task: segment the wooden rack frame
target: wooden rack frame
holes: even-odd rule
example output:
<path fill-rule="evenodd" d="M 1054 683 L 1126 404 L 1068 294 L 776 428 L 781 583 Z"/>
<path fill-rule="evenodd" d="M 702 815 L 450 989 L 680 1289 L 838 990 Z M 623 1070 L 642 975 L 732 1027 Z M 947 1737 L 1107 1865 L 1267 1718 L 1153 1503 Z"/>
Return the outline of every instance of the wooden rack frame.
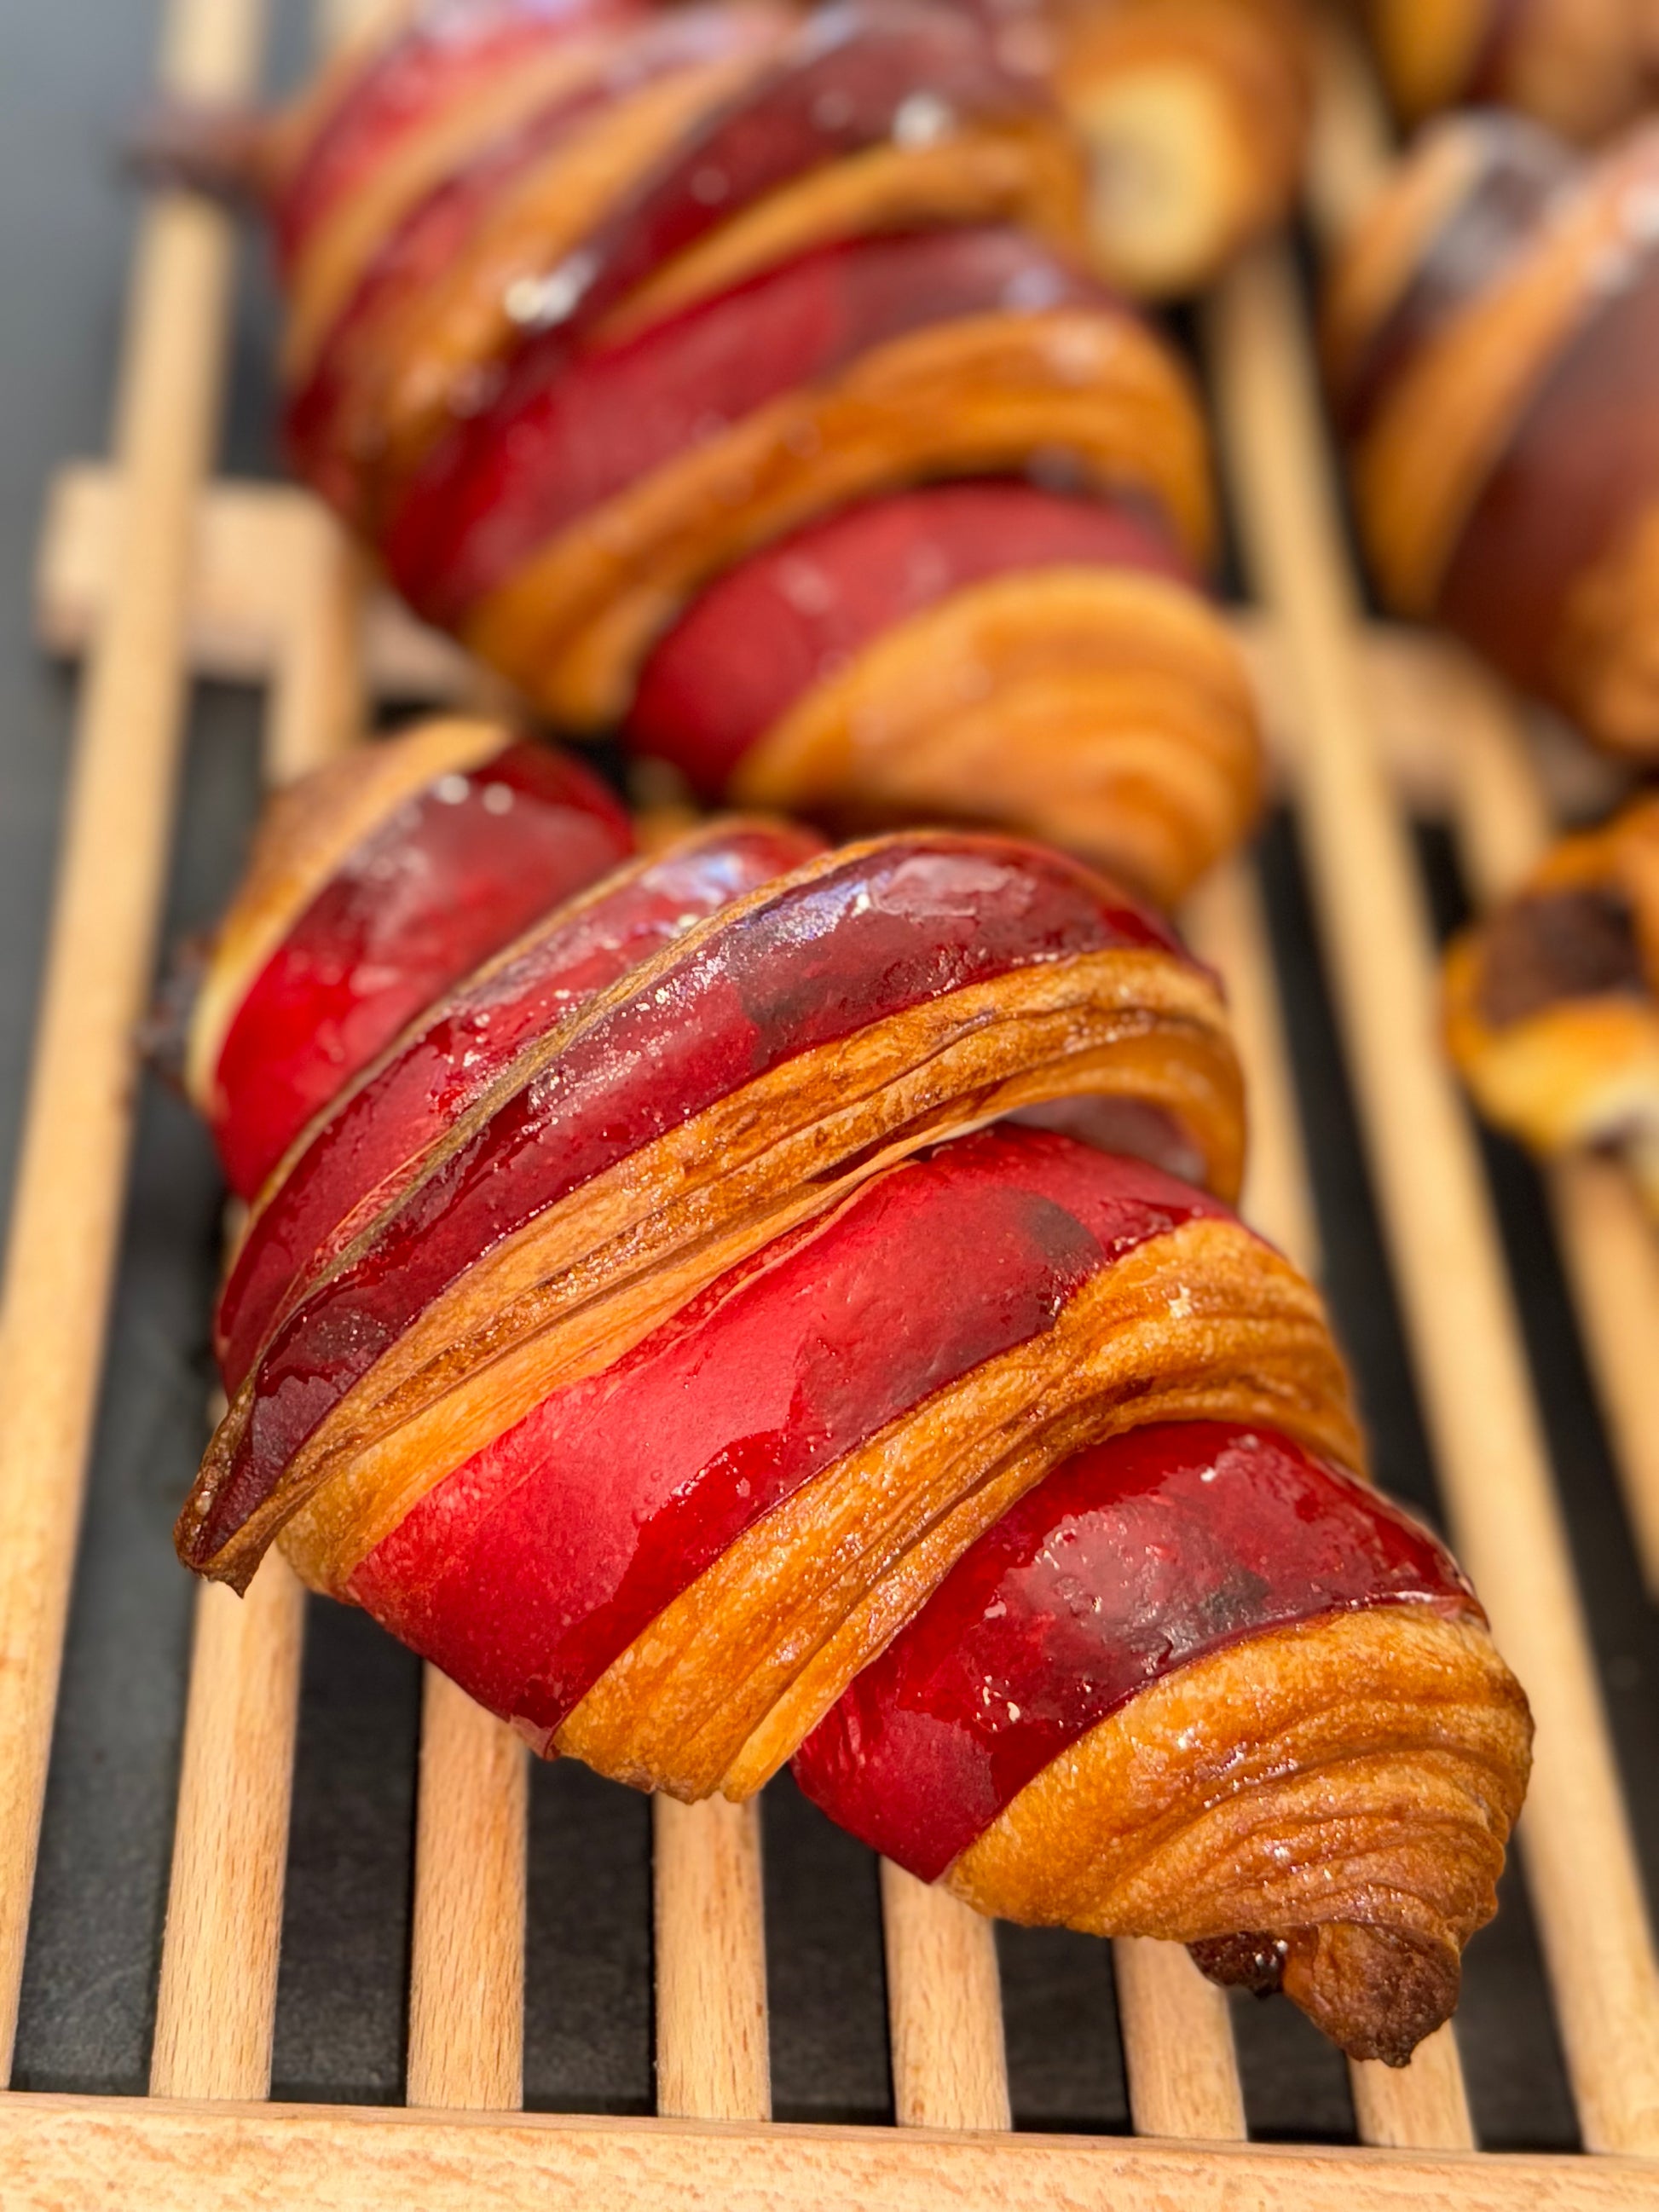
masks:
<path fill-rule="evenodd" d="M 452 2207 L 882 2205 L 1362 2208 L 1645 2207 L 1659 2191 L 1659 1974 L 1549 1469 L 1478 1155 L 1435 1041 L 1433 948 L 1409 842 L 1407 806 L 1447 818 L 1483 896 L 1514 882 L 1550 833 L 1553 799 L 1505 700 L 1448 645 L 1363 628 L 1320 429 L 1304 310 L 1284 251 L 1266 247 L 1219 289 L 1206 325 L 1226 459 L 1260 611 L 1249 626 L 1300 829 L 1414 1363 L 1455 1536 L 1540 1723 L 1522 1848 L 1587 2157 L 1498 2157 L 1476 2151 L 1452 2030 L 1434 2036 L 1405 2072 L 1352 2069 L 1359 2150 L 1249 2145 L 1225 2002 L 1171 1946 L 1122 1942 L 1115 1960 L 1135 2137 L 1085 2141 L 1013 2134 L 990 1926 L 890 1866 L 882 1869 L 896 2128 L 771 2125 L 757 1821 L 753 1808 L 657 1802 L 654 1828 L 659 2118 L 628 2122 L 521 2114 L 526 1767 L 515 1739 L 428 1669 L 422 1720 L 406 2111 L 272 2106 L 268 2094 L 303 1614 L 297 1583 L 273 1555 L 241 1604 L 216 1588 L 199 1596 L 149 2099 L 0 2094 L 0 2193 L 8 2205 Z M 0 1322 L 0 2060 L 9 2060 L 80 1507 L 122 1209 L 132 1110 L 131 1036 L 150 979 L 191 676 L 226 673 L 266 689 L 265 772 L 280 783 L 355 739 L 365 693 L 453 697 L 474 680 L 454 652 L 368 594 L 334 526 L 298 491 L 210 483 L 232 269 L 223 217 L 167 196 L 149 209 L 137 258 L 112 466 L 64 472 L 41 549 L 42 634 L 88 662 Z M 1659 1249 L 1616 1167 L 1580 1161 L 1553 1171 L 1550 1194 L 1650 1583 L 1659 1581 Z M 1207 885 L 1186 917 L 1197 943 L 1227 972 L 1252 1085 L 1255 1146 L 1246 1211 L 1310 1267 L 1318 1256 L 1266 929 L 1252 868 L 1240 862 Z M 258 0 L 172 0 L 161 73 L 175 94 L 234 98 L 255 78 Z M 1336 51 L 1316 156 L 1314 220 L 1340 228 L 1383 157 L 1367 86 Z M 362 9 L 336 3 L 325 36 Z"/>

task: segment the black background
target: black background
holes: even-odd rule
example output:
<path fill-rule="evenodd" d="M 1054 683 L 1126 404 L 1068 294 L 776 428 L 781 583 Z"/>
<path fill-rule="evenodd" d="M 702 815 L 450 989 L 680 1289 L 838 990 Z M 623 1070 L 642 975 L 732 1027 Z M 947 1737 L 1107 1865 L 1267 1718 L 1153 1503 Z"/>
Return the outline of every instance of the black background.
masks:
<path fill-rule="evenodd" d="M 146 2076 L 192 1601 L 168 1533 L 203 1439 L 220 1194 L 206 1143 L 183 1107 L 145 1086 L 51 1780 L 18 2043 L 18 2087 L 139 2092 Z M 20 1117 L 75 690 L 73 674 L 45 663 L 30 636 L 30 572 L 45 485 L 58 461 L 104 451 L 135 203 L 110 150 L 148 86 L 158 13 L 149 0 L 0 0 L 0 1191 L 8 1184 Z M 313 1602 L 309 1620 L 276 2056 L 277 2095 L 386 2101 L 400 2099 L 418 1682 L 416 1664 L 360 1616 Z M 550 2109 L 650 2110 L 649 1820 L 645 1802 L 572 1766 L 538 1770 L 532 1794 L 527 2063 L 528 2101 Z M 874 1861 L 823 1821 L 784 1782 L 767 1793 L 764 1820 L 775 2099 L 781 2118 L 890 2117 Z M 1651 1890 L 1659 1881 L 1659 1632 L 1642 1595 L 1534 1176 L 1512 1152 L 1492 1152 L 1582 1577 Z M 1431 1479 L 1323 993 L 1290 823 L 1274 824 L 1263 848 L 1337 1316 L 1359 1370 L 1384 1482 L 1432 1513 Z M 1000 1930 L 1014 2105 L 1022 2126 L 1123 2129 L 1127 2120 L 1107 1947 L 1079 1936 Z M 1571 2146 L 1576 2138 L 1523 1891 L 1512 1874 L 1502 1917 L 1470 1951 L 1461 2031 L 1478 2125 L 1491 2147 Z M 208 921 L 235 877 L 257 795 L 257 702 L 204 688 L 191 724 L 167 933 Z M 1236 2001 L 1251 2126 L 1257 2134 L 1351 2138 L 1353 2126 L 1342 2063 L 1287 2006 Z M 247 245 L 222 465 L 274 473 L 269 365 L 275 313 L 257 241 Z M 276 9 L 271 82 L 290 81 L 304 51 L 300 10 Z M 1446 852 L 1426 836 L 1423 860 L 1443 922 L 1455 918 L 1461 896 Z"/>

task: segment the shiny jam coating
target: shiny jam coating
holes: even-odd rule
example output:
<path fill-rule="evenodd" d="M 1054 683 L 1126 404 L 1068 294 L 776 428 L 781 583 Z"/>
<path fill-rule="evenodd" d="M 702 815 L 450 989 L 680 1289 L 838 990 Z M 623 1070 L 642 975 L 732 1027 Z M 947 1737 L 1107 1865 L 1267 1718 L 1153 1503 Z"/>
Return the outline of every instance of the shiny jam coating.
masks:
<path fill-rule="evenodd" d="M 1277 1432 L 1205 1421 L 1148 1425 L 1079 1453 L 1054 1471 L 967 1551 L 925 1607 L 852 1685 L 795 1756 L 799 1784 L 835 1821 L 924 1880 L 935 1881 L 1045 1765 L 1141 1690 L 1184 1663 L 1273 1628 L 1376 1603 L 1423 1602 L 1455 1615 L 1480 1609 L 1444 1547 L 1395 1505 Z"/>
<path fill-rule="evenodd" d="M 316 1127 L 252 1219 L 222 1296 L 216 1322 L 219 1357 L 228 1390 L 237 1389 L 276 1318 L 301 1285 L 349 1240 L 352 1229 L 412 1180 L 424 1155 L 457 1118 L 506 1076 L 518 1051 L 711 913 L 809 859 L 821 846 L 812 833 L 785 826 L 732 824 L 710 831 L 607 879 L 554 913 L 415 1024 Z"/>
<path fill-rule="evenodd" d="M 289 448 L 302 474 L 349 513 L 359 512 L 359 468 L 373 456 L 374 402 L 391 353 L 400 353 L 426 326 L 428 313 L 444 278 L 488 237 L 489 218 L 549 161 L 558 161 L 570 141 L 621 100 L 690 64 L 743 51 L 766 35 L 760 16 L 715 2 L 647 19 L 594 49 L 589 64 L 509 131 L 494 132 L 480 152 L 448 171 L 381 239 L 289 399 L 284 424 Z"/>
<path fill-rule="evenodd" d="M 1031 80 L 1013 78 L 998 64 L 993 46 L 973 21 L 950 9 L 905 0 L 841 0 L 807 16 L 780 58 L 684 138 L 551 278 L 556 296 L 544 320 L 568 332 L 588 331 L 649 277 L 713 231 L 813 169 L 889 141 L 921 145 L 947 136 L 972 118 L 1026 115 L 1047 104 Z"/>
<path fill-rule="evenodd" d="M 976 1365 L 1045 1332 L 1085 1281 L 1151 1238 L 1227 1209 L 1146 1164 L 1109 1157 L 1046 1133 L 1005 1128 L 979 1133 L 885 1173 L 839 1209 L 732 1271 L 603 1375 L 565 1388 L 428 1493 L 352 1576 L 350 1595 L 494 1711 L 514 1716 L 543 1745 L 587 1689 L 653 1619 L 768 1510 L 886 1425 Z"/>
<path fill-rule="evenodd" d="M 569 335 L 556 328 L 522 348 L 495 402 L 449 434 L 417 472 L 386 528 L 385 555 L 397 586 L 428 619 L 453 626 L 550 538 L 692 446 L 705 441 L 780 396 L 823 379 L 872 349 L 928 326 L 980 314 L 1111 304 L 1104 290 L 1022 233 L 997 228 L 865 238 L 814 249 L 614 344 L 574 354 Z"/>
<path fill-rule="evenodd" d="M 605 787 L 577 763 L 534 742 L 516 742 L 471 773 L 445 775 L 397 809 L 359 844 L 293 924 L 244 997 L 230 1025 L 214 1073 L 212 1125 L 228 1179 L 240 1194 L 252 1196 L 311 1118 L 441 992 L 521 931 L 537 915 L 608 870 L 631 848 L 628 817 Z"/>
<path fill-rule="evenodd" d="M 719 794 L 744 753 L 812 686 L 837 674 L 863 647 L 886 630 L 973 584 L 1017 571 L 1060 566 L 1132 568 L 1192 583 L 1193 571 L 1163 522 L 1122 502 L 1071 497 L 1015 480 L 933 485 L 864 503 L 817 522 L 741 562 L 715 580 L 659 642 L 645 665 L 627 727 L 639 749 L 673 762 L 706 797 Z"/>
<path fill-rule="evenodd" d="M 1109 949 L 1156 949 L 1185 958 L 1165 927 L 1084 866 L 1018 841 L 940 834 L 893 836 L 819 863 L 701 926 L 679 958 L 608 994 L 542 1067 L 509 1097 L 462 1119 L 420 1181 L 373 1225 L 277 1330 L 255 1370 L 230 1461 L 193 1547 L 210 1557 L 270 1495 L 295 1455 L 333 1407 L 438 1296 L 490 1250 L 584 1182 L 786 1060 L 915 1006 L 1012 971 Z"/>
<path fill-rule="evenodd" d="M 410 136 L 429 125 L 438 112 L 459 106 L 526 59 L 586 27 L 634 20 L 644 12 L 628 0 L 428 0 L 411 24 L 381 46 L 356 71 L 307 143 L 279 190 L 271 214 L 280 264 L 289 270 L 319 226 Z"/>

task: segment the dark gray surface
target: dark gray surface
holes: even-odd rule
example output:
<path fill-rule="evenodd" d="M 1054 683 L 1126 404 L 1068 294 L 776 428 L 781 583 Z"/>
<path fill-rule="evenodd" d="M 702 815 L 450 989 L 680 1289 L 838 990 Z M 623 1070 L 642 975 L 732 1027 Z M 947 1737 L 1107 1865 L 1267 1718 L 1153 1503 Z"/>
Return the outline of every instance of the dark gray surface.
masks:
<path fill-rule="evenodd" d="M 137 2090 L 146 2071 L 191 1597 L 167 1534 L 202 1437 L 219 1190 L 204 1142 L 185 1110 L 152 1088 L 144 1101 L 52 1778 L 18 2051 L 21 2085 Z M 0 1162 L 15 1146 L 73 685 L 40 661 L 28 635 L 27 583 L 42 485 L 58 459 L 102 450 L 131 211 L 106 149 L 145 87 L 156 11 L 136 0 L 0 1 Z M 276 2062 L 281 2094 L 388 2100 L 400 2096 L 417 1670 L 363 1620 L 314 1605 L 310 1617 Z M 532 2105 L 564 2109 L 649 2109 L 648 1808 L 574 1769 L 538 1772 L 532 1798 L 526 2088 Z M 889 2112 L 875 1869 L 867 1854 L 834 1832 L 784 1783 L 766 1801 L 767 1899 L 778 2110 L 787 2116 L 882 2118 Z M 1613 1714 L 1652 1879 L 1659 1839 L 1659 1635 L 1642 1599 L 1534 1177 L 1511 1153 L 1492 1154 L 1518 1267 Z M 1287 974 L 1335 1307 L 1359 1370 L 1385 1480 L 1431 1510 L 1432 1486 L 1319 977 L 1290 832 L 1279 824 L 1265 848 L 1275 928 Z M 1016 2113 L 1025 2126 L 1122 2128 L 1127 2112 L 1106 1948 L 1085 1938 L 1000 1931 Z M 1466 2062 L 1482 2132 L 1492 2144 L 1570 2144 L 1574 2132 L 1521 1885 L 1511 1879 L 1503 1917 L 1471 1949 L 1462 2021 Z M 255 797 L 255 702 L 217 693 L 198 702 L 188 768 L 169 928 L 204 921 L 234 877 Z M 1347 2137 L 1353 2125 L 1340 2062 L 1287 2007 L 1238 2001 L 1239 2034 L 1253 2124 L 1260 2133 Z M 268 467 L 270 301 L 254 269 L 240 307 L 228 463 Z M 1443 851 L 1430 849 L 1431 878 L 1447 919 L 1457 898 Z M 290 64 L 299 33 L 291 9 L 280 27 Z"/>

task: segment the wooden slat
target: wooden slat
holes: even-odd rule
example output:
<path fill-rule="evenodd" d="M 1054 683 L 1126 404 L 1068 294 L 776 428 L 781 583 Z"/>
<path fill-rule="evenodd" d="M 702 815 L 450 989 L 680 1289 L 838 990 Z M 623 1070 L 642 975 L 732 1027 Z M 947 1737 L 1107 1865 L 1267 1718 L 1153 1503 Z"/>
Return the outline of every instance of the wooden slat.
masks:
<path fill-rule="evenodd" d="M 1649 1595 L 1659 1602 L 1659 1245 L 1650 1217 L 1621 1163 L 1587 1154 L 1564 1159 L 1545 1170 L 1558 1243 L 1568 1276 Z"/>
<path fill-rule="evenodd" d="M 661 1795 L 653 1799 L 653 1907 L 655 1959 L 657 2100 L 662 2116 L 711 2120 L 763 2120 L 771 2110 L 758 1801 L 737 1807 L 719 1797 L 688 1806 Z"/>
<path fill-rule="evenodd" d="M 18 2095 L 0 2100 L 0 2166 L 16 2212 L 196 2212 L 208 2201 L 222 2212 L 271 2212 L 289 2205 L 325 2206 L 333 2212 L 1413 2212 L 1455 2204 L 1461 2212 L 1650 2212 L 1659 2181 L 1655 2164 L 1628 2160 L 1346 2151 L 1283 2145 L 1183 2145 L 1152 2140 L 811 2126 L 741 2127 L 535 2115 L 471 2122 L 378 2108 L 261 2106 L 228 2109 L 122 2100 Z"/>
<path fill-rule="evenodd" d="M 258 684 L 277 679 L 309 594 L 320 528 L 325 530 L 321 557 L 327 567 L 338 556 L 327 540 L 328 518 L 313 496 L 297 487 L 221 477 L 205 489 L 198 505 L 194 537 L 186 649 L 197 674 L 232 682 Z M 36 631 L 49 651 L 72 657 L 84 650 L 100 622 L 112 587 L 120 488 L 112 466 L 77 462 L 58 470 L 52 481 L 36 562 L 33 594 Z M 379 696 L 447 704 L 468 695 L 477 668 L 453 642 L 421 623 L 381 587 L 365 595 L 361 647 L 366 685 Z"/>
<path fill-rule="evenodd" d="M 366 702 L 362 653 L 362 596 L 360 558 L 332 518 L 314 504 L 299 511 L 283 649 L 271 671 L 264 750 L 266 781 L 274 788 L 286 784 L 345 750 L 363 734 Z"/>
<path fill-rule="evenodd" d="M 513 2111 L 522 2103 L 527 1750 L 514 1733 L 429 1665 L 424 1675 L 412 1936 L 412 1964 L 406 2095 L 412 2106 Z"/>
<path fill-rule="evenodd" d="M 895 2112 L 900 2126 L 996 2130 L 1011 2126 L 1008 2081 L 994 1925 L 944 1889 L 924 1883 L 884 1859 L 880 1869 Z"/>
<path fill-rule="evenodd" d="M 1457 2151 L 1474 2149 L 1475 2138 L 1454 2028 L 1449 2022 L 1417 2049 L 1408 2067 L 1398 2070 L 1376 2063 L 1350 2062 L 1350 2081 L 1358 2129 L 1363 2142 L 1395 2148 Z"/>
<path fill-rule="evenodd" d="M 264 1564 L 245 1601 L 209 1584 L 199 1590 L 151 2074 L 155 2094 L 241 2099 L 264 2094 L 269 2085 L 297 1712 L 304 1592 L 278 1554 Z M 266 783 L 276 787 L 335 757 L 355 733 L 359 695 L 353 571 L 327 559 L 326 519 L 317 514 L 308 533 L 319 559 L 314 582 L 295 596 L 296 619 L 269 692 L 262 751 Z"/>
<path fill-rule="evenodd" d="M 1114 1943 L 1114 1972 L 1133 2122 L 1139 2135 L 1221 2142 L 1244 2138 L 1246 2119 L 1226 1996 L 1200 1974 L 1182 1946 L 1130 1937 Z"/>
<path fill-rule="evenodd" d="M 218 418 L 232 260 L 228 227 L 213 210 L 170 196 L 154 204 L 144 218 L 134 271 L 114 447 L 124 484 L 117 583 L 94 646 L 77 720 L 60 866 L 0 1305 L 0 2072 L 9 2071 L 63 1638 L 121 1216 L 133 1109 L 133 1031 L 147 996 L 168 849 L 186 689 L 181 655 L 192 520 Z M 253 78 L 263 12 L 253 0 L 175 0 L 167 21 L 161 82 L 181 96 L 234 99 Z"/>
<path fill-rule="evenodd" d="M 245 1601 L 208 1584 L 199 1590 L 150 2078 L 155 2095 L 247 2100 L 269 2091 L 299 1696 L 305 1594 L 283 1560 L 274 1553 L 264 1563 Z M 269 679 L 261 757 L 264 783 L 276 788 L 337 756 L 359 733 L 362 691 L 357 574 L 336 525 L 315 503 L 301 501 L 287 511 L 289 530 L 275 532 L 270 550 L 286 612 Z M 191 545 L 188 565 L 192 611 L 201 591 L 199 546 Z M 211 495 L 195 501 L 198 518 Z"/>
<path fill-rule="evenodd" d="M 198 1595 L 166 1933 L 162 1953 L 150 2081 L 157 2096 L 244 2100 L 265 2095 L 270 2083 L 304 1603 L 302 1589 L 280 1555 L 264 1560 L 243 1600 L 218 1586 L 203 1585 Z"/>
<path fill-rule="evenodd" d="M 1221 289 L 1211 318 L 1212 351 L 1242 539 L 1260 591 L 1299 673 L 1313 741 L 1302 747 L 1297 796 L 1309 866 L 1416 1370 L 1456 1541 L 1489 1609 L 1498 1640 L 1532 1697 L 1539 1735 L 1523 1848 L 1585 2141 L 1600 2150 L 1659 2148 L 1659 1974 L 1560 1517 L 1474 1138 L 1437 1042 L 1437 972 L 1433 942 L 1406 825 L 1396 811 L 1371 731 L 1355 633 L 1357 610 L 1319 426 L 1318 402 L 1293 270 L 1282 249 L 1262 249 Z"/>
<path fill-rule="evenodd" d="M 1659 1594 L 1659 1245 L 1638 1193 L 1616 1163 L 1580 1157 L 1550 1164 L 1544 1172 L 1554 1222 L 1650 1590 Z M 1450 734 L 1448 803 L 1464 872 L 1477 898 L 1489 903 L 1513 891 L 1545 851 L 1556 827 L 1551 796 L 1519 711 L 1502 686 L 1450 642 L 1425 641 L 1407 677 L 1421 694 L 1417 719 Z M 1310 170 L 1310 211 L 1328 251 L 1337 249 L 1385 179 L 1393 158 L 1387 116 L 1349 28 L 1328 21 L 1321 46 L 1318 120 Z M 1630 2085 L 1612 2116 L 1615 2142 L 1648 2149 L 1659 2137 L 1659 2044 L 1651 1938 L 1640 1919 L 1641 1893 L 1636 1886 L 1636 1953 L 1627 1965 L 1639 2012 Z M 1620 2019 L 1589 2046 L 1583 2032 L 1594 2026 L 1598 1991 L 1585 1986 L 1573 2008 L 1580 2025 L 1575 2082 L 1583 2114 L 1587 2070 L 1619 2072 Z M 1574 1974 L 1571 1929 L 1557 1929 L 1549 1949 L 1556 1978 Z M 1611 792 L 1576 794 L 1579 809 L 1612 803 Z M 1622 1831 L 1608 1839 L 1616 1863 L 1629 1853 Z M 1558 1867 L 1553 1885 L 1559 1899 L 1571 1875 Z M 1604 1740 L 1591 1747 L 1597 1768 L 1609 1758 Z"/>
<path fill-rule="evenodd" d="M 1221 975 L 1226 991 L 1232 1031 L 1245 1075 L 1249 1115 L 1249 1161 L 1240 1211 L 1247 1220 L 1316 1279 L 1321 1271 L 1320 1245 L 1265 907 L 1255 872 L 1249 861 L 1238 859 L 1214 872 L 1189 899 L 1182 916 L 1183 930 L 1194 950 Z"/>

